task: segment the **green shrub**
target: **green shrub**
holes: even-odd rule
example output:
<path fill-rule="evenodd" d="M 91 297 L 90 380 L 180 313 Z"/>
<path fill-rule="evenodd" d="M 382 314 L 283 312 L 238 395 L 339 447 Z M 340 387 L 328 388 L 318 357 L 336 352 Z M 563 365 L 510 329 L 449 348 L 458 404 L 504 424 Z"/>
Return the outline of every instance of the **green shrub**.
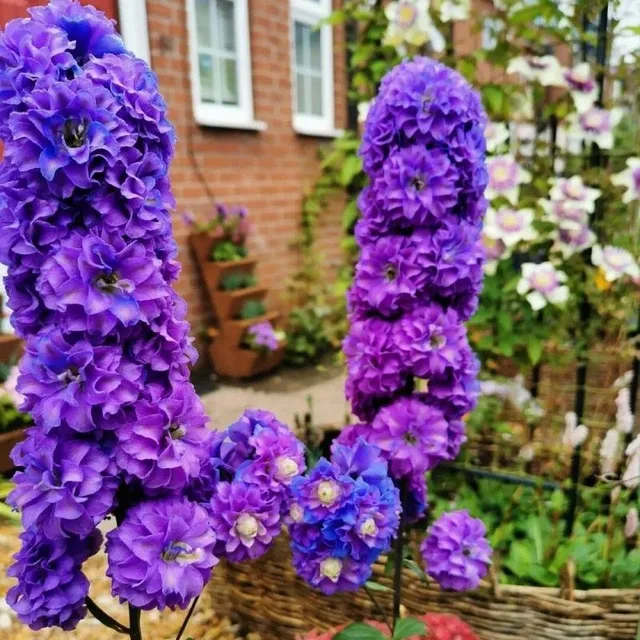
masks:
<path fill-rule="evenodd" d="M 264 303 L 259 300 L 249 300 L 244 303 L 239 315 L 241 319 L 251 319 L 262 316 L 266 313 L 266 309 Z"/>
<path fill-rule="evenodd" d="M 256 279 L 254 274 L 247 272 L 234 272 L 224 276 L 221 283 L 221 289 L 225 291 L 233 291 L 240 290 L 256 286 Z"/>
<path fill-rule="evenodd" d="M 217 262 L 225 262 L 243 260 L 247 255 L 247 249 L 243 246 L 229 241 L 225 241 L 215 245 L 212 251 L 211 256 L 212 261 Z"/>

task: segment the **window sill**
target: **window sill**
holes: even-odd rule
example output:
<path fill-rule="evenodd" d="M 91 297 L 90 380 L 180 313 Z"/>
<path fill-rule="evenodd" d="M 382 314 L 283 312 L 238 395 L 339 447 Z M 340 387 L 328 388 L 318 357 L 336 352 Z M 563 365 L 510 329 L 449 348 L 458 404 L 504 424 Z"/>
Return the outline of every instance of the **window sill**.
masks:
<path fill-rule="evenodd" d="M 217 118 L 213 119 L 205 118 L 196 118 L 196 121 L 199 126 L 210 128 L 234 130 L 240 130 L 260 132 L 265 131 L 268 127 L 266 122 L 257 120 L 243 121 L 227 121 Z"/>
<path fill-rule="evenodd" d="M 344 134 L 344 130 L 340 129 L 315 126 L 311 125 L 307 125 L 293 124 L 294 131 L 299 135 L 303 136 L 327 138 L 339 138 Z"/>

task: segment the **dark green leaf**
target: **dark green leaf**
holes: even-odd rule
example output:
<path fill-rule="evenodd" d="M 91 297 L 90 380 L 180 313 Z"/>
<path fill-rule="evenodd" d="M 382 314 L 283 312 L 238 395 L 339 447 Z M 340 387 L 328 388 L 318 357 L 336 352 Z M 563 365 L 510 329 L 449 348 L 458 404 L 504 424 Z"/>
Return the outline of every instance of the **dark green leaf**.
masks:
<path fill-rule="evenodd" d="M 378 592 L 392 592 L 393 590 L 386 586 L 373 581 L 367 581 L 364 586 L 371 591 Z"/>
<path fill-rule="evenodd" d="M 385 640 L 385 637 L 383 633 L 377 629 L 363 622 L 354 622 L 346 627 L 334 636 L 333 640 Z"/>
<path fill-rule="evenodd" d="M 409 617 L 399 619 L 395 626 L 393 637 L 393 640 L 403 640 L 412 636 L 423 636 L 426 632 L 425 623 L 417 619 Z"/>

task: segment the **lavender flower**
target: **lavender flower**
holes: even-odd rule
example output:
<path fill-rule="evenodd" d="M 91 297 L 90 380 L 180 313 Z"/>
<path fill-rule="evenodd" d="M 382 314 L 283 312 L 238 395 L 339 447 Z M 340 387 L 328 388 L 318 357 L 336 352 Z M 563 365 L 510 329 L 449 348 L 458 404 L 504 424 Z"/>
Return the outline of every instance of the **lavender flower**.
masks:
<path fill-rule="evenodd" d="M 640 200 L 640 158 L 628 158 L 626 162 L 627 168 L 617 174 L 614 174 L 611 178 L 612 183 L 617 186 L 621 186 L 627 188 L 622 198 L 624 203 L 629 203 L 635 200 Z"/>
<path fill-rule="evenodd" d="M 143 609 L 186 608 L 190 600 L 199 595 L 210 577 L 212 568 L 219 562 L 213 553 L 216 537 L 212 529 L 207 512 L 200 506 L 183 499 L 173 497 L 143 502 L 130 510 L 122 523 L 114 530 L 108 533 L 106 549 L 109 562 L 107 574 L 112 580 L 112 591 L 114 595 L 136 607 Z"/>
<path fill-rule="evenodd" d="M 15 562 L 7 571 L 7 576 L 18 579 L 18 584 L 10 588 L 7 594 L 7 602 L 18 615 L 19 620 L 35 631 L 48 627 L 57 626 L 67 631 L 74 629 L 86 613 L 85 601 L 89 590 L 89 582 L 81 571 L 81 566 L 86 559 L 97 552 L 101 542 L 101 537 L 98 531 L 93 531 L 87 536 L 75 536 L 63 539 L 51 540 L 36 527 L 32 527 L 20 534 L 22 545 L 21 549 L 14 557 Z"/>
<path fill-rule="evenodd" d="M 445 589 L 457 591 L 462 591 L 476 588 L 487 573 L 492 552 L 485 538 L 486 530 L 482 522 L 469 516 L 468 512 L 463 510 L 444 514 L 431 527 L 421 546 L 421 552 L 429 575 Z"/>
<path fill-rule="evenodd" d="M 250 347 L 256 351 L 268 353 L 277 349 L 280 344 L 275 334 L 272 324 L 267 321 L 250 326 L 247 330 L 247 342 Z"/>
<path fill-rule="evenodd" d="M 259 486 L 248 484 L 239 479 L 231 482 L 219 482 L 209 507 L 211 522 L 217 540 L 215 550 L 216 555 L 226 557 L 233 562 L 242 562 L 248 559 L 254 559 L 263 555 L 280 532 L 281 526 L 281 512 L 282 506 L 278 497 L 269 493 Z"/>

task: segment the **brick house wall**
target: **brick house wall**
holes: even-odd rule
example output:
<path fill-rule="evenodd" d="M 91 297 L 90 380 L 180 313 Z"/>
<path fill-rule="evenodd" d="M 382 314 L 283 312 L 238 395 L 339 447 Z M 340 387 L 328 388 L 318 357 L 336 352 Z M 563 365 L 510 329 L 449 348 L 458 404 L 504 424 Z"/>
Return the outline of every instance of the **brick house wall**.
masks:
<path fill-rule="evenodd" d="M 293 130 L 289 0 L 248 0 L 254 111 L 255 119 L 267 123 L 265 131 L 247 131 L 202 127 L 195 123 L 192 106 L 186 7 L 184 0 L 146 0 L 152 65 L 159 78 L 161 88 L 169 106 L 169 116 L 177 130 L 178 140 L 171 176 L 177 204 L 174 228 L 183 269 L 177 288 L 188 302 L 194 335 L 198 335 L 210 320 L 210 311 L 188 244 L 188 229 L 178 212 L 191 211 L 202 221 L 212 207 L 209 191 L 222 203 L 247 205 L 253 227 L 250 250 L 259 260 L 258 277 L 270 290 L 269 306 L 285 311 L 284 293 L 286 281 L 299 264 L 299 257 L 291 245 L 298 233 L 303 192 L 313 185 L 319 171 L 318 150 L 330 140 L 298 134 Z M 330 265 L 340 259 L 340 205 L 336 203 L 322 217 L 319 226 L 319 248 Z M 342 35 L 334 29 L 335 126 L 339 129 L 346 125 L 346 84 Z M 206 185 L 198 176 L 203 174 Z"/>

